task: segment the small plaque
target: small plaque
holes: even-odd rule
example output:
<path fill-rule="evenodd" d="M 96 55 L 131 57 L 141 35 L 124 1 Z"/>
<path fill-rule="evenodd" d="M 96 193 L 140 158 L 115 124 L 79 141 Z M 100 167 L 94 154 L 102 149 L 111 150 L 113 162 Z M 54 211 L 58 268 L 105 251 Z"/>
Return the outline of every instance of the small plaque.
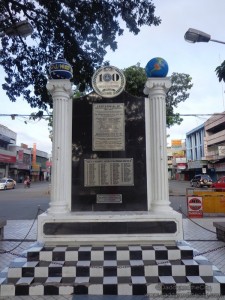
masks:
<path fill-rule="evenodd" d="M 94 74 L 92 78 L 92 86 L 96 93 L 103 97 L 108 98 L 116 97 L 117 96 L 124 90 L 126 82 L 125 77 L 122 71 L 119 69 L 115 67 L 111 66 L 106 66 L 97 70 Z"/>
<path fill-rule="evenodd" d="M 108 203 L 122 203 L 122 194 L 97 194 L 97 203 L 103 203 L 101 204 Z"/>

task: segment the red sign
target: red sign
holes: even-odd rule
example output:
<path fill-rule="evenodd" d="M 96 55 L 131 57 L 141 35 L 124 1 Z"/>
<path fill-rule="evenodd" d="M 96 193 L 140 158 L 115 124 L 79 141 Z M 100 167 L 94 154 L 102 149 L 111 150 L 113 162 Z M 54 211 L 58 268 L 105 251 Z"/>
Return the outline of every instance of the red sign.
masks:
<path fill-rule="evenodd" d="M 0 155 L 0 162 L 9 163 L 16 163 L 16 156 L 12 156 L 1 154 Z"/>
<path fill-rule="evenodd" d="M 52 162 L 50 161 L 46 161 L 46 167 L 51 167 L 52 166 Z"/>
<path fill-rule="evenodd" d="M 23 150 L 18 150 L 18 162 L 23 162 L 23 158 L 24 152 Z"/>
<path fill-rule="evenodd" d="M 202 218 L 203 216 L 203 212 L 202 197 L 196 196 L 189 196 L 187 197 L 188 211 L 188 216 L 191 218 Z"/>
<path fill-rule="evenodd" d="M 182 169 L 182 170 L 186 169 L 187 166 L 186 163 L 178 163 L 177 165 L 177 169 Z"/>

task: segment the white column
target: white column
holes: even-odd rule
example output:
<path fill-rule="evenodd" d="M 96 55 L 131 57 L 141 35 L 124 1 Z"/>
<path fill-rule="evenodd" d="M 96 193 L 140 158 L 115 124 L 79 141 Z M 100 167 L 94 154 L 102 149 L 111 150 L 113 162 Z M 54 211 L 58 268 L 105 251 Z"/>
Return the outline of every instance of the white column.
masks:
<path fill-rule="evenodd" d="M 71 99 L 72 91 L 72 85 L 70 81 L 66 79 L 58 79 L 54 80 L 50 80 L 47 85 L 47 90 L 51 93 L 53 100 L 53 140 L 52 163 L 51 192 L 50 206 L 47 213 L 54 214 L 59 214 L 68 212 L 71 201 L 71 172 L 72 150 L 72 97 Z"/>
<path fill-rule="evenodd" d="M 146 180 L 151 181 L 150 187 L 151 185 L 150 195 L 148 195 L 149 208 L 153 212 L 165 212 L 173 210 L 170 206 L 169 195 L 168 173 L 167 154 L 166 122 L 166 106 L 165 99 L 167 90 L 171 87 L 171 82 L 169 78 L 148 78 L 148 79 L 145 85 L 144 93 L 148 95 L 149 102 L 149 125 L 150 127 L 147 131 L 150 135 L 149 139 L 147 139 L 150 144 L 147 148 L 149 148 L 149 152 L 147 154 L 147 161 L 150 160 L 150 175 L 149 173 Z"/>

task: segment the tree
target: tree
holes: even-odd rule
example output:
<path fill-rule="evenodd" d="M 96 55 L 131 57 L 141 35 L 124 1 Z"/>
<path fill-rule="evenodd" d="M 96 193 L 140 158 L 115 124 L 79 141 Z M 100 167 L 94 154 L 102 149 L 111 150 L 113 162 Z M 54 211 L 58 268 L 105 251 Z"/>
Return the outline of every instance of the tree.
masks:
<path fill-rule="evenodd" d="M 140 31 L 140 27 L 144 25 L 159 25 L 161 21 L 160 18 L 155 16 L 155 7 L 150 0 L 84 0 L 80 1 L 68 0 L 2 0 L 0 7 L 0 29 L 9 27 L 16 22 L 26 18 L 30 22 L 34 29 L 32 36 L 32 42 L 28 44 L 20 37 L 15 37 L 11 38 L 6 36 L 1 38 L 1 51 L 0 64 L 3 68 L 6 74 L 5 81 L 3 88 L 11 101 L 15 101 L 20 96 L 27 100 L 31 107 L 37 107 L 45 110 L 48 106 L 52 107 L 52 100 L 46 89 L 48 66 L 57 56 L 62 56 L 72 65 L 74 74 L 73 83 L 78 87 L 81 92 L 89 87 L 94 70 L 103 64 L 106 48 L 109 47 L 113 50 L 117 49 L 116 37 L 123 34 L 123 26 L 127 26 L 132 33 L 136 34 Z"/>
<path fill-rule="evenodd" d="M 223 61 L 223 63 L 219 66 L 215 69 L 217 70 L 215 70 L 217 75 L 219 79 L 219 81 L 222 81 L 222 79 L 225 83 L 225 61 Z"/>
<path fill-rule="evenodd" d="M 191 82 L 191 78 L 188 74 L 180 73 L 172 73 L 171 78 L 172 86 L 168 91 L 166 97 L 167 121 L 167 126 L 170 127 L 175 124 L 181 124 L 182 120 L 183 120 L 178 113 L 174 113 L 174 108 L 176 108 L 180 102 L 184 102 L 189 96 L 188 90 L 190 90 L 193 85 Z M 140 97 L 144 96 L 143 90 L 147 77 L 145 73 L 145 69 L 138 64 L 127 68 L 123 70 L 126 78 L 126 91 L 133 95 Z"/>

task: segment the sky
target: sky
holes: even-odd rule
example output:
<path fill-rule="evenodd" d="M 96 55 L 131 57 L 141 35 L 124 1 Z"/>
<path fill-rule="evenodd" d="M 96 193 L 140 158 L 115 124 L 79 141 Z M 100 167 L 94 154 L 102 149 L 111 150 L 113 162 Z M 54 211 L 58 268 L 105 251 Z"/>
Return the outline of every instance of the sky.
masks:
<path fill-rule="evenodd" d="M 184 36 L 185 32 L 190 28 L 198 29 L 211 35 L 212 39 L 225 41 L 225 19 L 224 15 L 225 9 L 225 0 L 152 0 L 156 7 L 155 15 L 160 17 L 162 21 L 159 26 L 147 26 L 141 27 L 140 33 L 136 36 L 125 30 L 124 35 L 117 38 L 118 46 L 117 50 L 113 52 L 108 48 L 105 60 L 109 60 L 111 65 L 121 69 L 140 63 L 141 67 L 145 67 L 149 60 L 155 57 L 161 57 L 165 59 L 169 66 L 168 77 L 174 72 L 184 73 L 189 74 L 192 78 L 193 87 L 190 91 L 190 97 L 184 102 L 179 104 L 175 111 L 181 114 L 191 114 L 197 116 L 185 117 L 181 125 L 176 125 L 167 130 L 169 136 L 168 141 L 168 146 L 172 139 L 185 139 L 187 132 L 204 123 L 211 116 L 198 116 L 198 114 L 206 114 L 220 113 L 225 111 L 225 84 L 220 82 L 216 75 L 215 68 L 221 64 L 225 59 L 225 45 L 213 42 L 192 44 L 185 41 Z M 49 138 L 48 124 L 45 120 L 39 121 L 31 122 L 24 118 L 18 117 L 14 120 L 8 116 L 1 116 L 0 120 L 0 124 L 4 125 L 17 133 L 17 144 L 24 143 L 31 147 L 35 142 L 37 145 L 37 149 L 51 153 L 52 144 Z M 0 114 L 29 114 L 36 111 L 29 106 L 25 100 L 21 99 L 14 103 L 10 101 L 0 87 L 0 100 L 1 98 Z M 3 70 L 0 70 L 0 83 L 4 81 L 4 75 Z M 24 121 L 28 121 L 26 125 Z"/>

